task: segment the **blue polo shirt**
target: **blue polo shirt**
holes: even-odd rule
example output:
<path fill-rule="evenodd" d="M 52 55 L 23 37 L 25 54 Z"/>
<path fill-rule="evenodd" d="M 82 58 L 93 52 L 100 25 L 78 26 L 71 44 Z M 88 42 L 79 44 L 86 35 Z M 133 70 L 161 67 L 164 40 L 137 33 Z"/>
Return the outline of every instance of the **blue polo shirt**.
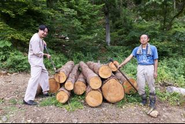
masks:
<path fill-rule="evenodd" d="M 133 52 L 132 50 L 132 55 L 137 59 L 138 65 L 154 65 L 154 60 L 157 59 L 158 59 L 158 55 L 157 48 L 155 46 L 151 45 L 150 44 L 151 54 L 147 54 L 147 53 L 146 49 L 142 49 L 142 54 L 137 54 L 137 51 L 139 47 L 134 48 Z"/>

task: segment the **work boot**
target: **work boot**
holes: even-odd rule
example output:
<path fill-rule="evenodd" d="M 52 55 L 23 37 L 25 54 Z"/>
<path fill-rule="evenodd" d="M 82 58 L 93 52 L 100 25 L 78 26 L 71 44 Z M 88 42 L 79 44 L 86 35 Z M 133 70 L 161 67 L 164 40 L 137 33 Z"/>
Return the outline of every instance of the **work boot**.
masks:
<path fill-rule="evenodd" d="M 147 103 L 147 97 L 146 93 L 145 93 L 141 95 L 142 102 L 141 103 L 144 107 Z"/>
<path fill-rule="evenodd" d="M 156 105 L 155 107 L 156 100 L 156 96 L 155 93 L 150 93 L 149 98 L 150 102 L 149 107 L 155 109 Z"/>

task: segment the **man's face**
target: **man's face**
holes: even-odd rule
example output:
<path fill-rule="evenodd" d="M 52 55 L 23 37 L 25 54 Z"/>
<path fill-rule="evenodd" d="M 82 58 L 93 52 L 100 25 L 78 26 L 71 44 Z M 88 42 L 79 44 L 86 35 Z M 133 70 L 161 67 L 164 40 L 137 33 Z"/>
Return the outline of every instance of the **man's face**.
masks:
<path fill-rule="evenodd" d="M 43 30 L 39 30 L 39 36 L 42 38 L 46 37 L 48 33 L 48 29 L 46 28 Z"/>
<path fill-rule="evenodd" d="M 148 43 L 149 39 L 147 35 L 141 35 L 140 39 L 140 43 L 143 45 L 146 45 Z"/>

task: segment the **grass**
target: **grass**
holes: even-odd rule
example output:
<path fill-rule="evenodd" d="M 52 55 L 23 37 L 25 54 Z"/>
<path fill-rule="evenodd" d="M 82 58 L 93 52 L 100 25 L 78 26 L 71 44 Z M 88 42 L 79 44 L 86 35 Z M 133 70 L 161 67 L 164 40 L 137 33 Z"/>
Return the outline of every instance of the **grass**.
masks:
<path fill-rule="evenodd" d="M 82 103 L 85 98 L 84 95 L 80 96 L 74 95 L 75 96 L 71 96 L 71 97 L 67 103 L 63 104 L 57 101 L 55 96 L 53 97 L 52 97 L 45 99 L 42 101 L 41 102 L 39 105 L 42 106 L 52 106 L 52 105 L 62 108 L 64 108 L 68 111 L 74 111 L 78 109 L 83 109 L 83 105 L 84 107 L 83 103 Z"/>

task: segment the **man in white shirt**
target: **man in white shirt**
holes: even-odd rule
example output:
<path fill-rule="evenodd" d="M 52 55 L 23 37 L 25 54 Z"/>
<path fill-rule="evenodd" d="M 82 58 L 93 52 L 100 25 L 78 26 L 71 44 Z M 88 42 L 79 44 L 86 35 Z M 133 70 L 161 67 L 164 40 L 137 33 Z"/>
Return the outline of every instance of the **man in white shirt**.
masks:
<path fill-rule="evenodd" d="M 44 49 L 44 45 L 46 45 L 46 43 L 43 39 L 47 36 L 48 32 L 48 28 L 44 25 L 40 25 L 39 27 L 39 31 L 33 35 L 31 39 L 30 39 L 28 56 L 28 60 L 30 64 L 31 68 L 31 77 L 29 80 L 25 95 L 23 102 L 24 104 L 31 105 L 36 105 L 38 104 L 34 101 L 39 83 L 43 91 L 43 95 L 45 96 L 49 96 L 48 92 L 49 90 L 49 84 L 48 80 L 49 76 L 48 75 L 48 71 L 47 71 L 43 62 L 43 57 L 46 56 L 48 58 L 52 57 L 48 54 L 43 53 Z"/>

